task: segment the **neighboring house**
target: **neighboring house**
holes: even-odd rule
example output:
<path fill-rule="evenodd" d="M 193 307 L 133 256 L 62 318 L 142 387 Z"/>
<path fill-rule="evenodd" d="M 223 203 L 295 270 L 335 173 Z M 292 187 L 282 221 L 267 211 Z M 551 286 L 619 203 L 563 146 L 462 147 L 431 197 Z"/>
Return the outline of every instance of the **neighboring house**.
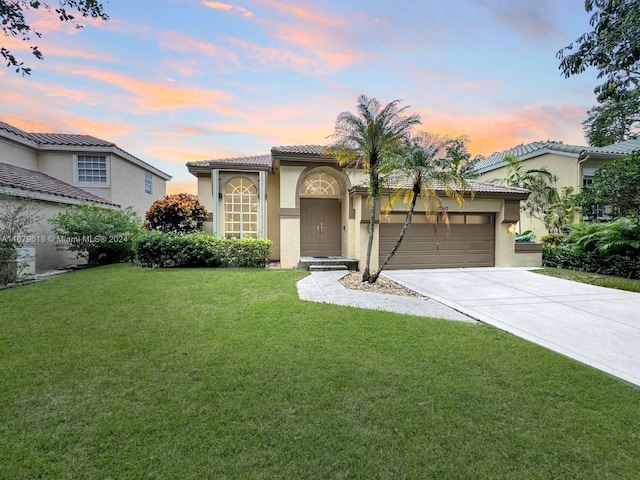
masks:
<path fill-rule="evenodd" d="M 133 207 L 142 218 L 153 201 L 165 195 L 167 182 L 170 176 L 121 149 L 113 143 L 86 135 L 34 133 L 29 133 L 0 121 L 0 192 L 11 196 L 31 198 L 38 203 L 41 220 L 36 233 L 37 240 L 34 245 L 24 244 L 36 250 L 35 269 L 40 272 L 79 263 L 75 255 L 57 249 L 51 229 L 47 220 L 71 204 L 94 203 L 108 208 Z"/>
<path fill-rule="evenodd" d="M 6 163 L 49 175 L 70 185 L 80 188 L 105 200 L 125 207 L 132 206 L 141 217 L 155 200 L 164 197 L 166 190 L 166 183 L 172 177 L 158 169 L 121 149 L 116 144 L 87 135 L 38 133 L 28 133 L 0 121 L 0 162 Z"/>
<path fill-rule="evenodd" d="M 594 147 L 570 145 L 554 142 L 536 142 L 518 146 L 509 150 L 495 153 L 477 164 L 475 169 L 480 175 L 478 180 L 489 181 L 502 180 L 508 177 L 509 166 L 504 160 L 506 156 L 515 156 L 522 162 L 524 170 L 531 170 L 545 168 L 558 178 L 556 185 L 558 192 L 562 193 L 563 187 L 571 187 L 574 193 L 579 193 L 581 187 L 592 182 L 596 171 L 603 165 L 616 159 L 623 158 L 635 152 L 640 151 L 640 140 L 629 140 L 603 147 Z M 537 239 L 548 233 L 540 221 L 523 215 L 520 226 L 520 231 L 532 230 L 535 234 Z M 596 213 L 600 219 L 606 219 L 606 209 L 602 206 Z"/>
<path fill-rule="evenodd" d="M 220 236 L 267 238 L 272 241 L 272 260 L 279 260 L 283 268 L 297 267 L 302 257 L 324 257 L 339 256 L 357 259 L 362 269 L 365 259 L 368 239 L 369 209 L 366 176 L 363 171 L 341 168 L 334 158 L 323 155 L 323 145 L 275 147 L 266 155 L 219 159 L 187 163 L 188 171 L 198 178 L 198 198 L 211 214 L 204 230 Z M 518 252 L 508 227 L 519 220 L 519 203 L 529 195 L 527 190 L 476 181 L 471 181 L 476 198 L 468 198 L 462 210 L 453 200 L 443 199 L 451 223 L 449 234 L 443 224 L 433 225 L 426 222 L 426 216 L 416 212 L 413 223 L 403 244 L 388 268 L 424 268 L 502 266 L 536 266 L 541 264 L 541 251 Z M 388 254 L 405 219 L 406 205 L 399 204 L 387 215 L 379 215 L 371 263 L 374 269 Z M 387 185 L 389 191 L 398 185 Z"/>

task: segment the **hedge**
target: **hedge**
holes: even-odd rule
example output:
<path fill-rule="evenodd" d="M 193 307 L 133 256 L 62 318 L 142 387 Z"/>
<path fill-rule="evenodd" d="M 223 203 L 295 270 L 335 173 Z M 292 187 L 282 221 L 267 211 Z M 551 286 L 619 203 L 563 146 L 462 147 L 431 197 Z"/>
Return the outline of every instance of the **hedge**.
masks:
<path fill-rule="evenodd" d="M 269 260 L 271 241 L 264 239 L 258 239 L 246 238 L 241 240 L 236 238 L 223 238 L 201 232 L 183 235 L 158 231 L 148 231 L 142 233 L 137 239 L 134 247 L 136 260 L 139 265 L 147 267 L 265 267 Z"/>
<path fill-rule="evenodd" d="M 565 268 L 574 270 L 635 279 L 640 279 L 640 258 L 635 250 L 620 254 L 610 254 L 597 251 L 586 251 L 565 245 L 545 245 L 543 248 L 543 266 L 550 267 Z"/>

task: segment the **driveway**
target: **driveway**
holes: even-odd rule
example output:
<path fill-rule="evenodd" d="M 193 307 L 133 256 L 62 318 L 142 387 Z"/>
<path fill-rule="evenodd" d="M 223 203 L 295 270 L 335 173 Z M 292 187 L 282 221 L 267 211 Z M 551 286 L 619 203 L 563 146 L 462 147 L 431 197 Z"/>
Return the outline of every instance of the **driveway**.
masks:
<path fill-rule="evenodd" d="M 466 269 L 406 270 L 384 271 L 384 275 L 393 280 L 472 317 L 640 386 L 640 294 L 584 284 L 537 274 L 522 268 L 471 268 Z"/>

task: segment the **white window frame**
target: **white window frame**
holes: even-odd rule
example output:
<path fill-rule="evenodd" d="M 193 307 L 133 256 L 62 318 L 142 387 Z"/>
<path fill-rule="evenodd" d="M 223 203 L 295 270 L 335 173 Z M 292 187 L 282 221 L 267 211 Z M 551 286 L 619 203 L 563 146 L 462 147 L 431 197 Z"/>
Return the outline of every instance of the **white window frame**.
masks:
<path fill-rule="evenodd" d="M 146 194 L 151 195 L 153 192 L 153 177 L 151 173 L 147 172 L 145 172 L 144 186 L 144 190 Z"/>
<path fill-rule="evenodd" d="M 79 187 L 102 188 L 110 188 L 110 156 L 99 154 L 97 155 L 88 153 L 86 154 L 80 154 L 74 155 L 74 160 L 73 164 L 74 172 L 74 185 Z M 97 157 L 105 159 L 105 166 L 106 180 L 105 182 L 87 181 L 80 181 L 80 175 L 79 160 L 84 157 Z"/>
<path fill-rule="evenodd" d="M 260 215 L 258 191 L 254 181 L 247 177 L 243 176 L 232 177 L 225 185 L 223 192 L 224 220 L 224 231 L 226 237 L 247 238 L 259 238 L 259 221 Z M 240 180 L 240 185 L 233 185 Z M 229 191 L 229 187 L 233 187 L 233 191 Z M 248 211 L 245 207 L 249 207 Z"/>

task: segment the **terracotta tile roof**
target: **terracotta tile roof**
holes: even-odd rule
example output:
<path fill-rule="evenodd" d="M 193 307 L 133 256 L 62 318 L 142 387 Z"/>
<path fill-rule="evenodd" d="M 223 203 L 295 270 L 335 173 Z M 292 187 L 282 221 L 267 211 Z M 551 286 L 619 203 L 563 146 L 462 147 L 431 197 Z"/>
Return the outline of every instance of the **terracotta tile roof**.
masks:
<path fill-rule="evenodd" d="M 272 167 L 272 160 L 271 155 L 267 154 L 265 155 L 259 155 L 240 157 L 235 157 L 191 162 L 187 162 L 187 167 L 210 167 L 223 165 L 234 166 L 253 166 Z"/>
<path fill-rule="evenodd" d="M 508 186 L 476 180 L 467 180 L 466 183 L 470 190 L 477 194 L 494 194 L 499 196 L 504 195 L 517 195 L 528 196 L 529 190 L 517 187 Z M 383 180 L 383 187 L 389 189 L 410 189 L 413 185 L 410 179 L 401 172 L 395 172 L 386 176 Z M 440 183 L 434 181 L 431 186 L 435 191 L 444 191 L 446 186 Z M 355 187 L 367 188 L 369 184 L 368 178 L 354 184 Z M 461 186 L 456 190 L 465 191 Z"/>
<path fill-rule="evenodd" d="M 72 198 L 106 205 L 119 206 L 105 199 L 43 173 L 0 162 L 0 185 L 12 188 L 16 188 L 58 196 Z"/>
<path fill-rule="evenodd" d="M 294 145 L 292 146 L 283 146 L 273 147 L 271 150 L 272 153 L 299 154 L 310 155 L 314 155 L 323 156 L 323 150 L 327 147 L 323 145 Z"/>

